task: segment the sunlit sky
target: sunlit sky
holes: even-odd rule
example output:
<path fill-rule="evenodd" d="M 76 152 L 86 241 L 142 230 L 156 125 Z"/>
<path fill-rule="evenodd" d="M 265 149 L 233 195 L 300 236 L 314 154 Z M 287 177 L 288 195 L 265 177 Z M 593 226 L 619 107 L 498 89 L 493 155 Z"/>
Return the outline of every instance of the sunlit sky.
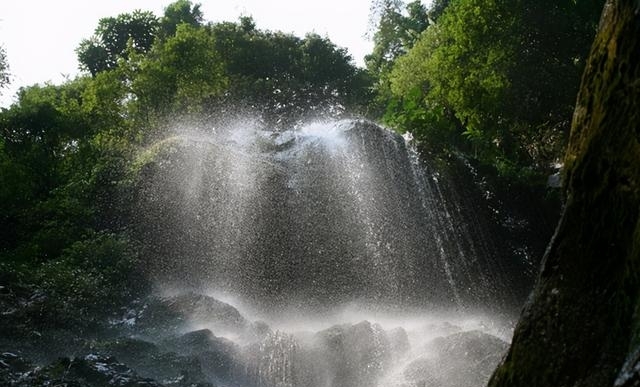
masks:
<path fill-rule="evenodd" d="M 162 15 L 164 9 L 173 0 L 106 0 L 102 1 L 84 0 L 0 0 L 0 45 L 4 46 L 9 62 L 11 77 L 9 88 L 1 89 L 0 106 L 6 107 L 14 101 L 14 96 L 19 87 L 45 82 L 62 83 L 66 77 L 78 75 L 78 66 L 74 50 L 82 39 L 90 36 L 102 17 L 113 16 L 138 9 L 152 11 L 158 16 Z M 363 65 L 363 57 L 371 51 L 372 44 L 365 36 L 369 23 L 370 0 L 197 0 L 193 3 L 200 3 L 206 21 L 236 21 L 240 15 L 253 16 L 259 29 L 279 30 L 301 36 L 308 32 L 315 32 L 330 39 L 339 46 L 347 48 L 357 64 Z"/>

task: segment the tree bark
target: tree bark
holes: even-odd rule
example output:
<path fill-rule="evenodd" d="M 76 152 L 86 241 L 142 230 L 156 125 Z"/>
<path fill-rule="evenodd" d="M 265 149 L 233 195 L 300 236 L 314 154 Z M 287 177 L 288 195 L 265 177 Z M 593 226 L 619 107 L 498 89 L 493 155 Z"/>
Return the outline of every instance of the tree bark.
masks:
<path fill-rule="evenodd" d="M 605 6 L 598 33 L 593 44 L 575 110 L 570 141 L 565 161 L 565 192 L 567 200 L 562 218 L 546 253 L 536 287 L 522 312 L 509 352 L 492 377 L 489 386 L 614 386 L 640 385 L 639 374 L 632 369 L 637 365 L 640 319 L 638 311 L 640 263 L 640 188 L 640 0 L 608 0 Z"/>

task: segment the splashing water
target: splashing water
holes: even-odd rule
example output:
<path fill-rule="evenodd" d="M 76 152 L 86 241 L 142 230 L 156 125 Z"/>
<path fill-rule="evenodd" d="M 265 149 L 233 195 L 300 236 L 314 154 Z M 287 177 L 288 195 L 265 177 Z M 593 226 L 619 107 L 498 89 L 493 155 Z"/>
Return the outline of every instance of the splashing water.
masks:
<path fill-rule="evenodd" d="M 423 161 L 402 137 L 366 121 L 345 120 L 311 123 L 286 131 L 269 131 L 252 124 L 238 125 L 216 133 L 178 134 L 151 147 L 141 158 L 141 182 L 137 229 L 145 243 L 150 274 L 161 289 L 191 289 L 218 294 L 281 329 L 254 345 L 243 369 L 247 386 L 368 386 L 471 385 L 488 377 L 465 376 L 471 384 L 450 384 L 443 368 L 444 353 L 478 353 L 476 362 L 504 351 L 504 346 L 481 335 L 498 335 L 478 325 L 464 330 L 457 325 L 439 342 L 433 343 L 434 334 L 455 326 L 448 322 L 482 311 L 512 311 L 521 301 L 514 293 L 517 265 L 505 262 L 479 221 L 441 175 Z M 311 320 L 324 321 L 338 310 L 354 306 L 368 312 L 335 319 L 336 326 L 312 326 Z M 455 310 L 459 315 L 426 328 L 428 318 Z M 401 313 L 414 313 L 413 321 L 396 318 L 382 325 L 384 313 Z M 307 316 L 306 323 L 287 325 L 301 316 Z M 191 327 L 207 327 L 207 321 L 199 321 Z M 292 335 L 296 329 L 314 333 Z"/>

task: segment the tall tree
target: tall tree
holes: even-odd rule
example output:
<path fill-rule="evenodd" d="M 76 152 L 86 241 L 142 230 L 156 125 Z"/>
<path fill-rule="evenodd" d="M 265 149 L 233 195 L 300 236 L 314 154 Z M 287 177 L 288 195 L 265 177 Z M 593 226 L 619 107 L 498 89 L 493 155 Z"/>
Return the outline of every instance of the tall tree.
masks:
<path fill-rule="evenodd" d="M 377 75 L 386 72 L 395 59 L 409 50 L 420 35 L 429 25 L 426 7 L 418 0 L 413 1 L 405 5 L 401 0 L 379 0 L 372 5 L 372 18 L 377 19 L 373 40 L 374 44 L 373 52 L 365 57 L 368 70 Z"/>
<path fill-rule="evenodd" d="M 439 109 L 448 111 L 455 115 L 455 119 L 472 143 L 477 152 L 481 146 L 493 147 L 492 139 L 496 138 L 502 113 L 501 104 L 504 98 L 504 91 L 509 85 L 507 72 L 512 62 L 511 54 L 515 46 L 515 38 L 510 28 L 516 22 L 512 5 L 499 0 L 460 0 L 452 2 L 436 24 L 427 30 L 409 53 L 399 58 L 391 76 L 391 90 L 396 97 L 406 98 L 417 92 L 421 93 L 428 110 Z"/>
<path fill-rule="evenodd" d="M 215 43 L 213 35 L 209 30 L 192 26 L 188 24 L 182 24 L 177 27 L 176 34 L 155 45 L 145 58 L 138 63 L 139 69 L 132 82 L 133 93 L 136 97 L 136 104 L 140 112 L 153 112 L 157 114 L 188 113 L 201 112 L 204 103 L 212 98 L 220 95 L 225 91 L 227 84 L 227 78 L 224 69 L 224 63 L 220 55 L 215 49 Z"/>
<path fill-rule="evenodd" d="M 150 50 L 155 39 L 159 25 L 158 19 L 150 12 L 136 10 L 132 13 L 121 14 L 116 17 L 101 18 L 92 38 L 82 40 L 76 51 L 81 69 L 88 71 L 93 75 L 106 70 L 114 69 L 117 65 L 120 58 L 127 60 L 129 47 L 140 54 Z"/>
<path fill-rule="evenodd" d="M 226 70 L 230 80 L 229 98 L 261 108 L 266 115 L 277 115 L 276 120 L 288 114 L 292 115 L 303 114 L 316 108 L 331 105 L 336 107 L 347 106 L 357 109 L 368 97 L 369 82 L 366 74 L 352 63 L 352 59 L 345 49 L 338 47 L 328 39 L 314 34 L 309 34 L 303 38 L 280 32 L 263 31 L 256 28 L 252 18 L 242 17 L 239 23 L 222 22 L 211 26 L 215 39 L 215 50 L 224 58 Z"/>
<path fill-rule="evenodd" d="M 576 107 L 566 159 L 565 190 L 567 200 L 562 219 L 545 255 L 537 285 L 521 316 L 508 354 L 491 379 L 489 386 L 574 386 L 637 386 L 640 381 L 640 328 L 640 275 L 640 135 L 638 131 L 640 90 L 637 86 L 640 79 L 640 24 L 637 1 L 609 0 L 605 7 L 600 28 L 591 50 Z"/>
<path fill-rule="evenodd" d="M 373 41 L 374 45 L 372 53 L 365 57 L 365 61 L 367 70 L 374 81 L 373 88 L 376 94 L 376 98 L 371 110 L 381 112 L 392 97 L 390 91 L 389 74 L 395 60 L 409 51 L 429 24 L 427 10 L 420 0 L 415 0 L 407 4 L 400 0 L 378 0 L 373 2 L 371 13 L 371 18 L 375 25 L 375 31 L 373 35 Z"/>
<path fill-rule="evenodd" d="M 565 142 L 570 112 L 588 49 L 588 42 L 594 34 L 597 23 L 594 3 L 570 0 L 539 2 L 524 0 L 509 2 L 502 0 L 451 0 L 435 23 L 426 30 L 410 51 L 395 62 L 390 77 L 392 97 L 406 104 L 408 100 L 418 110 L 449 119 L 452 124 L 446 127 L 456 129 L 460 145 L 470 144 L 474 155 L 486 162 L 494 163 L 502 171 L 517 174 L 532 170 L 546 171 L 558 160 Z M 391 118 L 404 112 L 391 111 Z M 414 131 L 421 131 L 420 127 L 407 128 Z M 460 133 L 468 140 L 463 142 Z"/>

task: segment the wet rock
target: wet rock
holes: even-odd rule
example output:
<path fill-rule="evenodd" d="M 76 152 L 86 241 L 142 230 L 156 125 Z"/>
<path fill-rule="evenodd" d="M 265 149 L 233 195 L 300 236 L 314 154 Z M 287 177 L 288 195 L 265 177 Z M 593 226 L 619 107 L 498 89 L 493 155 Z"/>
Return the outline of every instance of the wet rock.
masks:
<path fill-rule="evenodd" d="M 21 359 L 19 368 L 10 365 L 9 372 L 4 372 L 8 369 L 3 369 L 0 375 L 0 385 L 22 387 L 35 386 L 98 387 L 114 386 L 123 387 L 162 387 L 159 383 L 154 380 L 140 377 L 129 368 L 112 357 L 103 357 L 95 355 L 89 355 L 83 358 L 61 358 L 47 367 L 26 369 L 29 365 L 28 361 Z M 19 360 L 15 355 L 7 357 L 4 353 L 2 357 L 4 365 L 9 360 L 14 363 Z"/>
<path fill-rule="evenodd" d="M 73 358 L 60 358 L 54 362 L 44 367 L 35 367 L 28 361 L 17 355 L 4 353 L 0 357 L 0 386 L 25 387 L 45 386 L 74 387 L 170 387 L 214 387 L 214 385 L 203 380 L 194 379 L 187 373 L 183 372 L 172 378 L 160 382 L 155 378 L 150 378 L 142 376 L 112 356 L 107 356 L 92 354 L 83 357 Z"/>
<path fill-rule="evenodd" d="M 13 385 L 27 372 L 33 368 L 32 364 L 18 353 L 10 352 L 5 352 L 0 354 L 0 385 Z"/>
<path fill-rule="evenodd" d="M 172 352 L 165 352 L 156 345 L 152 343 L 141 340 L 129 338 L 122 338 L 116 340 L 100 343 L 92 349 L 104 356 L 111 356 L 119 359 L 132 368 L 135 372 L 144 377 L 151 378 L 161 381 L 165 384 L 169 382 L 174 383 L 180 382 L 185 383 L 205 383 L 208 379 L 202 370 L 199 359 L 193 356 L 185 356 Z"/>
<path fill-rule="evenodd" d="M 229 345 L 233 345 L 230 341 L 216 337 L 209 329 L 203 329 L 186 333 L 180 336 L 168 339 L 161 342 L 162 346 L 178 353 L 189 354 L 195 354 L 212 349 L 217 347 L 219 343 L 224 343 Z"/>
<path fill-rule="evenodd" d="M 268 334 L 261 342 L 251 344 L 243 348 L 245 371 L 241 380 L 245 386 L 275 387 L 328 387 L 333 385 L 335 376 L 328 361 L 328 355 L 322 347 L 312 345 L 312 341 L 300 340 L 298 335 L 293 335 L 277 331 Z"/>
<path fill-rule="evenodd" d="M 114 356 L 128 363 L 127 357 L 134 359 L 153 355 L 159 352 L 157 345 L 143 340 L 132 338 L 120 338 L 113 340 L 96 343 L 91 349 Z"/>
<path fill-rule="evenodd" d="M 243 332 L 249 325 L 249 321 L 244 318 L 237 309 L 230 305 L 211 297 L 191 292 L 174 296 L 161 298 L 155 297 L 148 300 L 138 313 L 134 323 L 129 323 L 133 330 L 153 337 L 162 336 L 172 336 L 186 331 L 192 324 L 205 323 L 216 332 Z"/>
<path fill-rule="evenodd" d="M 634 350 L 630 351 L 624 364 L 618 375 L 614 384 L 615 387 L 636 387 L 640 386 L 640 348 L 635 348 Z"/>
<path fill-rule="evenodd" d="M 508 347 L 507 343 L 496 337 L 479 331 L 468 331 L 434 339 L 427 345 L 428 353 L 409 364 L 404 371 L 405 378 L 415 387 L 426 386 L 453 387 L 474 387 L 486 385 L 493 371 L 499 363 Z"/>
<path fill-rule="evenodd" d="M 240 373 L 243 366 L 241 359 L 241 354 L 240 347 L 229 340 L 221 337 L 216 337 L 208 328 L 187 333 L 183 335 L 163 341 L 160 345 L 164 349 L 175 352 L 181 355 L 187 356 L 198 359 L 202 371 L 212 380 L 217 380 L 226 383 L 234 382 Z"/>

